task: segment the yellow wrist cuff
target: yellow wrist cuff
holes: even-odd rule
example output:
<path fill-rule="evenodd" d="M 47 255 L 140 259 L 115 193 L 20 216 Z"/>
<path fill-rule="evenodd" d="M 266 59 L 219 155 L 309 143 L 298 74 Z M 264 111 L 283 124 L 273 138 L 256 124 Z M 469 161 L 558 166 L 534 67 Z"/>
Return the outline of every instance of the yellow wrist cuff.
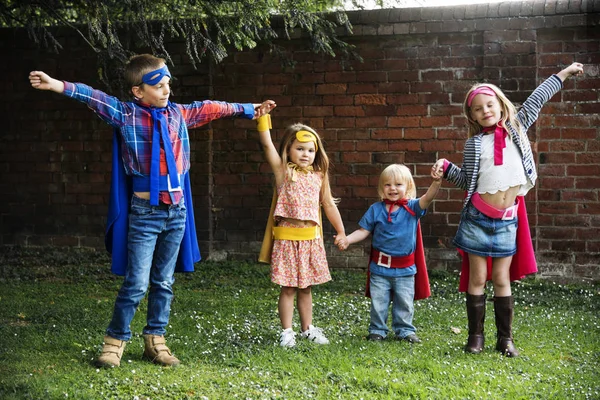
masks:
<path fill-rule="evenodd" d="M 268 130 L 272 129 L 270 114 L 267 114 L 262 116 L 257 119 L 257 131 L 262 132 L 268 131 Z"/>

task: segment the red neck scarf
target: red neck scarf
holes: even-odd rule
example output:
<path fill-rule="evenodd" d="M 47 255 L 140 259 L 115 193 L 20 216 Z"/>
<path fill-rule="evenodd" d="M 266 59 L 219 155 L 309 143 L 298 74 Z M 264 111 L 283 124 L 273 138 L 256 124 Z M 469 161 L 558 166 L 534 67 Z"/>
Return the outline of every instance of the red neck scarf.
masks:
<path fill-rule="evenodd" d="M 387 205 L 391 205 L 388 211 L 388 219 L 387 217 L 388 222 L 392 222 L 391 218 L 391 214 L 393 210 L 394 205 L 397 205 L 399 208 L 402 207 L 408 211 L 411 215 L 415 216 L 417 214 L 407 206 L 408 202 L 408 199 L 401 199 L 396 201 L 392 201 L 387 199 L 384 199 L 384 203 Z"/>
<path fill-rule="evenodd" d="M 494 132 L 494 165 L 503 165 L 503 150 L 506 146 L 506 142 L 505 140 L 508 134 L 507 130 L 502 126 L 498 123 L 496 125 L 484 128 L 482 132 Z"/>

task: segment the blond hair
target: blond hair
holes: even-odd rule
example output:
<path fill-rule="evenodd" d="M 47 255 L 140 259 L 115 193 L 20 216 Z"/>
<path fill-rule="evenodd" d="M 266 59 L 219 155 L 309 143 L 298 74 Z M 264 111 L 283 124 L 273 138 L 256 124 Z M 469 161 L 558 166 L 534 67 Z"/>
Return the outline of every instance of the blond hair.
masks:
<path fill-rule="evenodd" d="M 124 76 L 126 83 L 131 87 L 143 85 L 142 79 L 145 74 L 160 68 L 167 63 L 163 58 L 156 57 L 150 54 L 141 54 L 132 56 L 125 65 Z"/>
<path fill-rule="evenodd" d="M 402 164 L 391 164 L 382 171 L 379 178 L 378 189 L 378 194 L 383 201 L 386 198 L 384 192 L 384 185 L 390 181 L 398 182 L 406 184 L 406 194 L 407 198 L 412 199 L 416 198 L 416 186 L 413 177 L 409 168 Z"/>
<path fill-rule="evenodd" d="M 463 105 L 463 112 L 467 119 L 469 128 L 468 137 L 471 137 L 481 132 L 483 128 L 480 124 L 471 117 L 471 108 L 468 104 L 468 99 L 473 91 L 481 87 L 488 87 L 495 93 L 500 105 L 502 113 L 499 123 L 506 128 L 509 135 L 512 139 L 511 133 L 506 124 L 506 122 L 515 129 L 522 139 L 526 139 L 526 136 L 521 124 L 516 117 L 517 113 L 516 107 L 512 103 L 505 95 L 500 88 L 492 84 L 484 83 L 486 84 L 477 84 L 473 85 L 466 95 Z"/>
<path fill-rule="evenodd" d="M 328 172 L 331 165 L 328 157 L 326 153 L 321 139 L 318 133 L 312 128 L 306 125 L 299 123 L 294 123 L 286 128 L 280 144 L 279 153 L 281 157 L 283 166 L 289 162 L 289 151 L 296 138 L 296 132 L 303 130 L 313 133 L 317 141 L 317 150 L 315 154 L 315 158 L 312 166 L 314 170 L 322 173 L 323 177 L 321 188 L 321 203 L 330 205 L 338 203 L 339 199 L 334 198 L 331 191 Z"/>

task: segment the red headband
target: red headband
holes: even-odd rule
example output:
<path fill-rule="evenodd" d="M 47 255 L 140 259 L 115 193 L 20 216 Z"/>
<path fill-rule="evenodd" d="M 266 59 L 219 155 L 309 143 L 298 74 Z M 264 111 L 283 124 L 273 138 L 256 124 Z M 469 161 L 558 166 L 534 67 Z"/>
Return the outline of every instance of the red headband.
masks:
<path fill-rule="evenodd" d="M 468 95 L 467 102 L 467 106 L 471 107 L 472 102 L 475 96 L 479 94 L 482 94 L 490 96 L 496 96 L 496 93 L 491 87 L 487 86 L 479 86 L 479 87 L 475 89 Z"/>

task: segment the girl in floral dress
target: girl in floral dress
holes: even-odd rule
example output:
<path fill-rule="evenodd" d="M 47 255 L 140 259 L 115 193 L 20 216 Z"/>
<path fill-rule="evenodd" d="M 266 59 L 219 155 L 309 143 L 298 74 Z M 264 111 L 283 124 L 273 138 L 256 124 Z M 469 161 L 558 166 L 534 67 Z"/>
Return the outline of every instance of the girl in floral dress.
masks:
<path fill-rule="evenodd" d="M 275 193 L 259 261 L 271 264 L 271 281 L 281 286 L 278 308 L 282 329 L 279 344 L 284 347 L 294 347 L 296 334 L 292 327 L 294 304 L 296 299 L 301 326 L 301 337 L 319 344 L 328 344 L 329 341 L 320 329 L 312 325 L 312 286 L 331 280 L 322 235 L 322 222 L 320 210 L 322 206 L 326 216 L 337 232 L 336 241 L 345 239 L 345 232 L 341 217 L 330 189 L 328 170 L 329 160 L 319 136 L 311 127 L 297 123 L 287 128 L 281 142 L 279 153 L 275 148 L 270 135 L 270 116 L 266 114 L 265 118 L 259 118 L 257 128 L 265 155 L 275 177 Z"/>

